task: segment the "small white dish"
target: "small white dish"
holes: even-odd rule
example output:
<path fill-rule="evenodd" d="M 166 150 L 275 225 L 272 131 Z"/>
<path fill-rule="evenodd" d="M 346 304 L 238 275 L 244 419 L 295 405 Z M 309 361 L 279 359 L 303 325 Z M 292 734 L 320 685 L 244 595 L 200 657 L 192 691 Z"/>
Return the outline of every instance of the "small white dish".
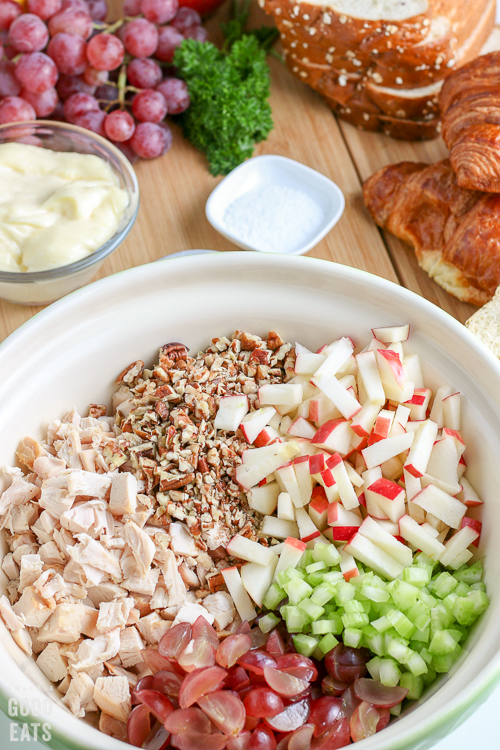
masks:
<path fill-rule="evenodd" d="M 341 217 L 345 204 L 344 195 L 338 186 L 331 180 L 315 170 L 289 158 L 275 155 L 264 155 L 250 159 L 239 166 L 223 179 L 210 195 L 206 205 L 206 218 L 218 232 L 242 249 L 291 255 L 301 255 L 313 248 L 333 227 Z"/>

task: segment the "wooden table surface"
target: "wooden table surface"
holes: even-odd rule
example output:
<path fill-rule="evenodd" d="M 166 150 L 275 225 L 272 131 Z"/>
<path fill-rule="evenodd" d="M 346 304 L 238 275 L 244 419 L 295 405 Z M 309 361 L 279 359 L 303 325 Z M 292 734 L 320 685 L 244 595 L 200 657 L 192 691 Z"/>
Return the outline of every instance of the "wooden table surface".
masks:
<path fill-rule="evenodd" d="M 476 308 L 460 302 L 446 293 L 418 267 L 412 250 L 394 237 L 379 231 L 364 208 L 361 189 L 362 181 L 380 167 L 403 159 L 436 162 L 448 153 L 441 139 L 427 142 L 399 142 L 380 134 L 362 132 L 343 122 L 337 121 L 318 95 L 294 77 L 277 58 L 269 57 L 272 79 L 271 103 L 275 127 L 267 141 L 257 146 L 255 154 L 280 154 L 297 160 L 323 173 L 339 185 L 346 198 L 345 212 L 337 225 L 308 255 L 360 268 L 399 283 L 432 301 L 464 323 Z M 174 127 L 174 144 L 167 154 L 157 160 L 137 162 L 136 167 L 141 193 L 141 203 L 137 221 L 126 241 L 102 266 L 96 278 L 149 262 L 180 250 L 204 248 L 222 251 L 233 251 L 238 249 L 215 231 L 205 217 L 205 201 L 220 180 L 209 175 L 204 157 L 182 138 L 180 131 Z M 42 308 L 33 306 L 21 306 L 0 300 L 0 341 Z M 216 38 L 220 19 L 227 12 L 224 8 L 207 24 L 212 38 Z M 262 11 L 255 7 L 252 20 L 257 23 L 267 22 Z M 120 0 L 111 0 L 115 13 L 121 5 Z"/>

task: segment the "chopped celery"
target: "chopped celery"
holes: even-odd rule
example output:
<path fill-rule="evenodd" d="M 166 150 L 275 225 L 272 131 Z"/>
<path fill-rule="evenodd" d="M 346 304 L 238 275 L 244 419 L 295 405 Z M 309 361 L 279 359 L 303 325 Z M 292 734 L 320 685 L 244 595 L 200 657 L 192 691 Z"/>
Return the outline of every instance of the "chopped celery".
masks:
<path fill-rule="evenodd" d="M 327 567 L 325 562 L 323 561 L 317 561 L 319 562 L 314 562 L 308 565 L 305 569 L 306 569 L 306 573 L 309 574 L 315 573 L 323 570 Z"/>
<path fill-rule="evenodd" d="M 347 582 L 340 582 L 336 588 L 335 600 L 339 606 L 343 606 L 343 604 L 347 601 L 354 599 L 356 592 L 356 590 L 352 584 Z"/>
<path fill-rule="evenodd" d="M 315 588 L 311 596 L 311 600 L 320 605 L 323 605 L 332 600 L 335 594 L 335 591 L 331 585 L 325 583 L 321 583 L 317 588 Z"/>
<path fill-rule="evenodd" d="M 390 598 L 390 595 L 388 591 L 379 587 L 364 584 L 361 589 L 361 593 L 368 599 L 375 602 L 388 602 Z"/>
<path fill-rule="evenodd" d="M 286 610 L 286 615 L 285 617 L 287 629 L 289 632 L 296 633 L 300 633 L 302 629 L 307 623 L 308 619 L 304 612 L 300 610 L 297 606 L 288 606 Z"/>
<path fill-rule="evenodd" d="M 431 579 L 432 575 L 432 569 L 428 566 L 423 565 L 421 566 L 413 566 L 413 565 L 403 570 L 403 581 L 408 583 L 420 589 L 424 586 L 426 586 Z"/>
<path fill-rule="evenodd" d="M 429 626 L 431 618 L 430 615 L 430 610 L 423 601 L 419 601 L 405 613 L 418 630 L 423 630 Z"/>
<path fill-rule="evenodd" d="M 318 645 L 318 640 L 312 636 L 304 635 L 300 634 L 293 637 L 294 646 L 297 652 L 298 653 L 304 656 L 309 657 L 313 654 L 315 650 Z"/>
<path fill-rule="evenodd" d="M 386 647 L 387 653 L 395 659 L 399 663 L 403 664 L 407 664 L 414 652 L 410 648 L 400 641 L 395 639 L 396 638 L 392 638 L 387 640 Z"/>
<path fill-rule="evenodd" d="M 357 628 L 349 627 L 344 630 L 343 637 L 343 641 L 344 645 L 355 648 L 357 648 L 360 646 L 363 636 L 362 631 Z"/>
<path fill-rule="evenodd" d="M 281 601 L 286 598 L 286 592 L 276 584 L 272 584 L 266 593 L 263 600 L 263 607 L 268 610 L 275 610 L 278 606 Z"/>
<path fill-rule="evenodd" d="M 269 613 L 263 617 L 259 621 L 259 627 L 263 633 L 267 633 L 271 631 L 280 621 L 279 617 L 272 613 Z"/>
<path fill-rule="evenodd" d="M 369 624 L 369 620 L 368 616 L 364 613 L 355 612 L 353 613 L 345 613 L 341 618 L 345 628 L 361 628 L 364 626 Z"/>
<path fill-rule="evenodd" d="M 322 639 L 319 641 L 318 646 L 325 655 L 337 645 L 338 641 L 332 633 L 329 633 L 324 635 Z"/>
<path fill-rule="evenodd" d="M 397 579 L 390 583 L 387 587 L 390 592 L 393 601 L 397 608 L 404 611 L 414 606 L 419 595 L 419 589 L 411 584 L 401 580 Z"/>
<path fill-rule="evenodd" d="M 473 565 L 468 567 L 464 566 L 453 573 L 455 579 L 460 582 L 464 582 L 468 584 L 472 584 L 481 582 L 483 577 L 483 566 L 480 560 Z"/>
<path fill-rule="evenodd" d="M 389 709 L 389 713 L 392 715 L 397 717 L 400 716 L 402 708 L 402 703 L 400 703 L 395 706 Z"/>
<path fill-rule="evenodd" d="M 456 643 L 455 650 L 450 653 L 443 655 L 434 655 L 433 665 L 437 673 L 445 673 L 449 672 L 451 668 L 459 656 L 461 652 L 461 647 Z"/>
<path fill-rule="evenodd" d="M 371 659 L 366 665 L 368 671 L 372 678 L 377 681 L 380 681 L 380 670 L 382 659 L 377 656 Z"/>
<path fill-rule="evenodd" d="M 435 595 L 442 599 L 443 599 L 455 589 L 458 584 L 458 580 L 449 573 L 445 571 L 440 574 L 434 581 L 434 591 Z"/>
<path fill-rule="evenodd" d="M 412 623 L 401 611 L 394 609 L 387 614 L 387 618 L 398 633 L 405 638 L 410 639 L 416 628 Z"/>
<path fill-rule="evenodd" d="M 401 676 L 401 672 L 398 667 L 397 663 L 392 658 L 385 658 L 380 660 L 379 680 L 384 686 L 393 687 L 397 686 Z"/>
<path fill-rule="evenodd" d="M 311 562 L 316 562 L 323 561 L 327 565 L 332 567 L 337 565 L 340 563 L 341 557 L 336 547 L 332 544 L 317 543 L 311 551 L 312 553 L 312 558 Z"/>
<path fill-rule="evenodd" d="M 323 576 L 321 571 L 317 573 L 312 573 L 308 575 L 306 579 L 309 584 L 314 588 L 319 585 L 323 582 Z"/>
<path fill-rule="evenodd" d="M 356 600 L 356 599 L 345 601 L 344 606 L 344 611 L 349 614 L 356 613 L 364 613 L 363 603 Z"/>
<path fill-rule="evenodd" d="M 309 549 L 306 549 L 303 554 L 299 562 L 298 567 L 305 569 L 307 566 L 315 562 L 313 555 L 313 550 Z"/>
<path fill-rule="evenodd" d="M 443 656 L 448 654 L 454 651 L 457 644 L 457 642 L 449 630 L 440 630 L 435 633 L 432 639 L 428 650 L 432 655 Z"/>
<path fill-rule="evenodd" d="M 424 687 L 424 683 L 423 678 L 405 671 L 401 676 L 399 683 L 401 687 L 408 689 L 407 699 L 411 700 L 418 700 L 422 695 Z"/>
<path fill-rule="evenodd" d="M 408 670 L 415 676 L 417 677 L 424 674 L 428 671 L 427 665 L 425 661 L 419 653 L 414 652 L 410 658 L 407 663 Z"/>
<path fill-rule="evenodd" d="M 312 631 L 313 635 L 321 635 L 325 634 L 330 633 L 337 635 L 341 634 L 343 629 L 343 624 L 340 617 L 338 616 L 335 618 L 327 619 L 329 620 L 323 619 L 317 620 L 311 624 Z"/>
<path fill-rule="evenodd" d="M 313 591 L 312 587 L 302 579 L 298 578 L 294 578 L 284 585 L 284 589 L 288 595 L 291 604 L 296 605 L 304 599 L 309 597 Z"/>
<path fill-rule="evenodd" d="M 324 608 L 310 599 L 304 599 L 298 605 L 299 609 L 303 611 L 307 615 L 308 619 L 312 622 L 320 618 L 324 614 L 325 610 Z"/>
<path fill-rule="evenodd" d="M 328 584 L 335 585 L 344 582 L 343 574 L 339 571 L 330 571 L 327 573 L 323 573 L 322 578 L 323 582 L 330 583 Z"/>
<path fill-rule="evenodd" d="M 372 620 L 371 624 L 378 632 L 382 633 L 391 628 L 392 624 L 388 618 L 384 615 L 376 620 Z"/>

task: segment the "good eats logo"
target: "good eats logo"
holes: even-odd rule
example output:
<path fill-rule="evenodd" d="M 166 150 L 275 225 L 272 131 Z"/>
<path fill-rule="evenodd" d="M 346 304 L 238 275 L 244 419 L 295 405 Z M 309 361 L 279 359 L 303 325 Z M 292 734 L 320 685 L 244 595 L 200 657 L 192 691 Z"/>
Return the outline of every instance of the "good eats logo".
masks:
<path fill-rule="evenodd" d="M 7 713 L 9 717 L 13 720 L 10 724 L 10 731 L 9 736 L 10 742 L 34 742 L 38 741 L 47 742 L 51 740 L 51 724 L 47 720 L 52 711 L 52 701 L 48 698 L 42 699 L 38 697 L 32 698 L 24 698 L 20 699 L 10 698 L 8 702 Z"/>

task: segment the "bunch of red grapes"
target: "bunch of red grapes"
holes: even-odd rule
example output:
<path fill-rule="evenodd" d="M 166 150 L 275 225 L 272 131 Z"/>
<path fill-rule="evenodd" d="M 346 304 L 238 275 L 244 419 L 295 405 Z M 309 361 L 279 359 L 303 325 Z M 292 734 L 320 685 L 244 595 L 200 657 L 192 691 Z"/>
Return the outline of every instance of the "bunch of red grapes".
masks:
<path fill-rule="evenodd" d="M 172 133 L 164 117 L 182 113 L 189 105 L 189 95 L 185 82 L 176 77 L 172 63 L 175 50 L 186 37 L 206 41 L 206 31 L 196 10 L 179 6 L 178 0 L 123 0 L 123 19 L 111 24 L 105 24 L 108 10 L 106 0 L 27 0 L 27 12 L 14 0 L 0 0 L 0 124 L 50 118 L 79 125 L 107 138 L 129 154 L 144 158 L 154 158 L 166 152 L 172 144 Z"/>

